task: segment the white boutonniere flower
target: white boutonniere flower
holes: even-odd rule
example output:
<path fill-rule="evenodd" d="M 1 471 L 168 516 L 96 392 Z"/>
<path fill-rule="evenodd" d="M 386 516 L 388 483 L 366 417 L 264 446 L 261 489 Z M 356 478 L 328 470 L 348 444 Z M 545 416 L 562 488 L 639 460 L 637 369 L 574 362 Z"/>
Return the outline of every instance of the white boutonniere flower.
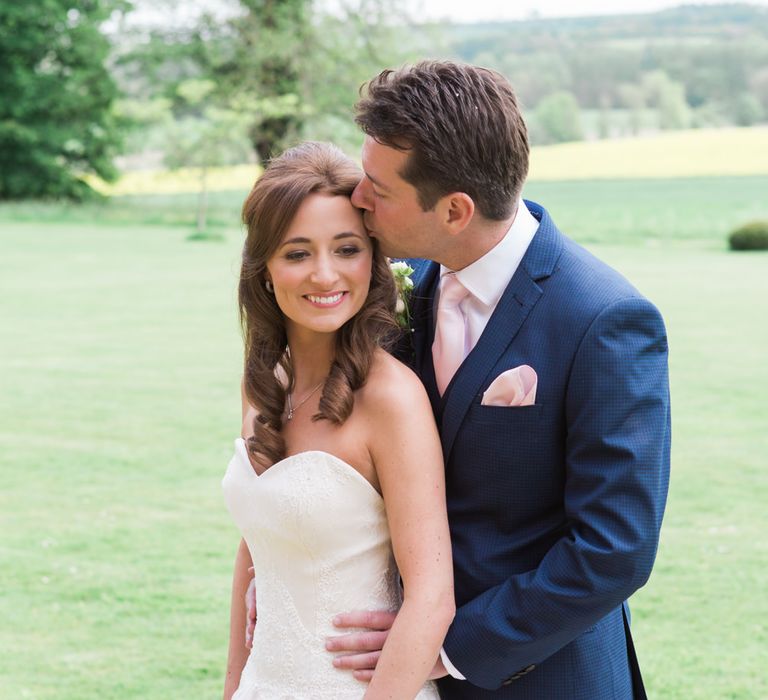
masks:
<path fill-rule="evenodd" d="M 390 268 L 394 278 L 398 296 L 395 308 L 395 315 L 399 326 L 404 329 L 410 330 L 410 320 L 409 301 L 414 285 L 411 275 L 414 273 L 414 269 L 404 261 L 390 262 Z"/>

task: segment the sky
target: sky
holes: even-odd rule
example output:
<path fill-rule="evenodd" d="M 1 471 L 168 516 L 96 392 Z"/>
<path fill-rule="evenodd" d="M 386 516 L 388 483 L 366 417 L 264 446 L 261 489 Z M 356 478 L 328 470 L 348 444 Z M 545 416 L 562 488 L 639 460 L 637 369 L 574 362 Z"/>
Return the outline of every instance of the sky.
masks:
<path fill-rule="evenodd" d="M 411 0 L 408 4 L 413 6 L 415 15 L 421 14 L 425 19 L 448 19 L 454 22 L 466 22 L 490 20 L 523 19 L 534 16 L 547 17 L 556 17 L 653 12 L 684 4 L 736 4 L 725 0 L 696 0 L 696 2 L 683 2 L 671 0 L 598 0 L 544 0 L 515 2 L 514 0 Z M 768 7 L 768 0 L 753 0 L 750 4 Z M 421 12 L 415 9 L 421 5 Z"/>
<path fill-rule="evenodd" d="M 558 17 L 652 12 L 684 4 L 737 4 L 739 0 L 627 0 L 551 0 L 400 0 L 415 21 L 432 20 L 447 20 L 455 23 L 523 19 L 535 16 L 546 17 Z M 148 24 L 167 23 L 169 17 L 180 23 L 192 20 L 203 10 L 212 11 L 223 18 L 230 13 L 237 4 L 229 0 L 133 0 L 136 10 L 130 19 L 130 23 Z M 346 0 L 319 0 L 319 4 L 330 8 L 339 3 L 346 3 Z M 768 0 L 746 0 L 751 4 L 768 8 Z"/>

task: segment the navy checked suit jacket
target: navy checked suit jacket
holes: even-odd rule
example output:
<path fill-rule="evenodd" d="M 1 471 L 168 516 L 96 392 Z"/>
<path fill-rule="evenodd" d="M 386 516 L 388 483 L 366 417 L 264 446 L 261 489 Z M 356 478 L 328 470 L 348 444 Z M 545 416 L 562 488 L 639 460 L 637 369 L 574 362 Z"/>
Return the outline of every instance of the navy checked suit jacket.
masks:
<path fill-rule="evenodd" d="M 446 654 L 468 680 L 442 679 L 438 686 L 446 700 L 496 698 L 543 700 L 592 700 L 633 698 L 622 607 L 627 598 L 648 580 L 655 557 L 669 479 L 670 427 L 666 332 L 660 313 L 620 275 L 560 233 L 543 207 L 525 202 L 541 225 L 477 344 L 460 367 L 442 398 L 436 390 L 431 354 L 434 322 L 431 315 L 440 266 L 416 260 L 415 287 L 411 303 L 413 364 L 427 388 L 440 431 L 446 468 L 447 504 L 452 541 L 457 612 L 444 643 Z M 500 373 L 523 363 L 532 366 L 538 374 L 536 405 L 525 407 L 481 406 L 482 394 Z"/>

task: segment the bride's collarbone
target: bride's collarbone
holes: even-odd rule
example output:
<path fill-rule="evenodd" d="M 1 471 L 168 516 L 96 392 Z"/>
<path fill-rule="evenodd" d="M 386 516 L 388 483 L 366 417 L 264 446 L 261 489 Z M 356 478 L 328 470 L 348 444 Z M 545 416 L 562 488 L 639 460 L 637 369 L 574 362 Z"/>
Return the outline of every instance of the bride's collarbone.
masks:
<path fill-rule="evenodd" d="M 376 470 L 366 443 L 359 430 L 355 430 L 355 424 L 350 425 L 352 418 L 341 426 L 334 426 L 327 421 L 311 421 L 311 417 L 297 421 L 298 415 L 289 424 L 285 424 L 282 431 L 286 447 L 286 457 L 303 453 L 319 451 L 329 454 L 345 462 L 361 474 L 376 490 L 380 491 Z"/>

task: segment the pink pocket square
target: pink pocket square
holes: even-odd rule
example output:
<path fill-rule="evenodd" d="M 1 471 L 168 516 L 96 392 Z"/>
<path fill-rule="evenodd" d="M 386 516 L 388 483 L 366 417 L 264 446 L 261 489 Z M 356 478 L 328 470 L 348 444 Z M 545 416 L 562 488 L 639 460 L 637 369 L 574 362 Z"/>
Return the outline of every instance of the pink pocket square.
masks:
<path fill-rule="evenodd" d="M 535 404 L 537 384 L 537 375 L 534 369 L 527 365 L 522 365 L 504 372 L 497 377 L 483 394 L 482 405 L 503 406 L 526 406 Z"/>

